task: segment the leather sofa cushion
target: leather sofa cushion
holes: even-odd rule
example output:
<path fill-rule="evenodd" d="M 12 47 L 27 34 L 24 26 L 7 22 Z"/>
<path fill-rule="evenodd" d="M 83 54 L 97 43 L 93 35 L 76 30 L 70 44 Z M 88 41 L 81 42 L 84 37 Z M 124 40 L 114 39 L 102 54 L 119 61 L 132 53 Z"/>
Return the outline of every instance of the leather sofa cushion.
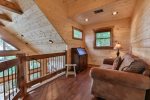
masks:
<path fill-rule="evenodd" d="M 134 59 L 131 55 L 127 54 L 125 55 L 124 55 L 122 64 L 121 65 L 119 69 L 119 71 L 121 71 L 126 68 L 129 67 L 132 62 L 134 62 Z"/>
<path fill-rule="evenodd" d="M 135 73 L 142 74 L 144 72 L 147 65 L 147 64 L 140 60 L 134 60 L 136 61 L 132 62 L 130 66 L 123 69 L 123 71 Z"/>

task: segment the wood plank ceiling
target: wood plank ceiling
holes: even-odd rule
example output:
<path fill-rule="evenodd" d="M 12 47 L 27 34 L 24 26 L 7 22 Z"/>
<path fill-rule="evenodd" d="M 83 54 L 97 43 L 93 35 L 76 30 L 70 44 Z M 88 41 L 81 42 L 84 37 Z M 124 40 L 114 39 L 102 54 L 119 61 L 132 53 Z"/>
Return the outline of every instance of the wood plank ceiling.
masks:
<path fill-rule="evenodd" d="M 77 22 L 83 25 L 87 25 L 92 24 L 103 22 L 114 20 L 120 19 L 127 18 L 131 17 L 135 6 L 136 0 L 63 0 L 63 1 L 67 8 L 68 16 L 68 17 Z M 99 9 L 103 9 L 103 11 L 102 13 L 94 14 L 94 11 Z M 119 13 L 115 16 L 114 16 L 111 14 L 115 11 Z M 86 18 L 88 18 L 88 22 L 85 21 Z"/>
<path fill-rule="evenodd" d="M 8 34 L 12 34 L 17 37 L 27 45 L 30 46 L 39 51 L 39 53 L 48 53 L 61 52 L 65 50 L 66 49 L 66 45 L 64 41 L 61 37 L 57 32 L 53 26 L 48 20 L 38 7 L 33 0 L 0 0 L 0 26 L 2 26 L 1 29 L 7 29 L 10 33 Z M 53 40 L 53 44 L 50 44 L 49 40 Z"/>

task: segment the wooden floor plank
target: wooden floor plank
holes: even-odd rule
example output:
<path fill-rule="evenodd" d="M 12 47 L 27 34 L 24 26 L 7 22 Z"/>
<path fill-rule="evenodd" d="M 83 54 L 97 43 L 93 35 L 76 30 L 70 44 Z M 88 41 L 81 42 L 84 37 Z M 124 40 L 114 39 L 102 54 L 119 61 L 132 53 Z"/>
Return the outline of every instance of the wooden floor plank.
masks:
<path fill-rule="evenodd" d="M 78 74 L 76 78 L 72 77 L 65 78 L 67 77 L 64 76 L 60 77 L 55 80 L 40 87 L 31 92 L 25 99 L 26 100 L 98 100 L 92 95 L 91 94 L 91 90 L 90 90 L 91 88 L 92 80 L 89 75 L 90 69 L 88 69 Z"/>

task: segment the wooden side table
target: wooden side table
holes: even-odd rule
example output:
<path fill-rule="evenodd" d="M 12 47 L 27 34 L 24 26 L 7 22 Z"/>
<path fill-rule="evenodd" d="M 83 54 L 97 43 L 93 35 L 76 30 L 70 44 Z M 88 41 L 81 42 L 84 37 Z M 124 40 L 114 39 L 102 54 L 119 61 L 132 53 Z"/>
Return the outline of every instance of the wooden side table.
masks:
<path fill-rule="evenodd" d="M 67 64 L 65 65 L 66 67 L 66 77 L 68 77 L 68 75 L 74 75 L 76 78 L 76 67 L 75 69 L 76 65 L 77 64 Z M 71 69 L 72 66 L 73 67 L 73 71 L 68 70 Z"/>

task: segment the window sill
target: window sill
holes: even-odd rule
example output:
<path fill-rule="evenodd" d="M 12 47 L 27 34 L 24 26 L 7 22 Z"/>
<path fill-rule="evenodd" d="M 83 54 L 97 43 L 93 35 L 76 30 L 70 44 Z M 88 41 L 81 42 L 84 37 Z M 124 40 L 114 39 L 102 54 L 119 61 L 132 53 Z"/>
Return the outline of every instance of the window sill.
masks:
<path fill-rule="evenodd" d="M 94 47 L 94 49 L 113 49 L 113 47 L 109 46 L 110 47 L 105 46 L 107 47 Z"/>
<path fill-rule="evenodd" d="M 81 38 L 77 38 L 73 37 L 72 39 L 79 40 L 84 40 Z"/>

